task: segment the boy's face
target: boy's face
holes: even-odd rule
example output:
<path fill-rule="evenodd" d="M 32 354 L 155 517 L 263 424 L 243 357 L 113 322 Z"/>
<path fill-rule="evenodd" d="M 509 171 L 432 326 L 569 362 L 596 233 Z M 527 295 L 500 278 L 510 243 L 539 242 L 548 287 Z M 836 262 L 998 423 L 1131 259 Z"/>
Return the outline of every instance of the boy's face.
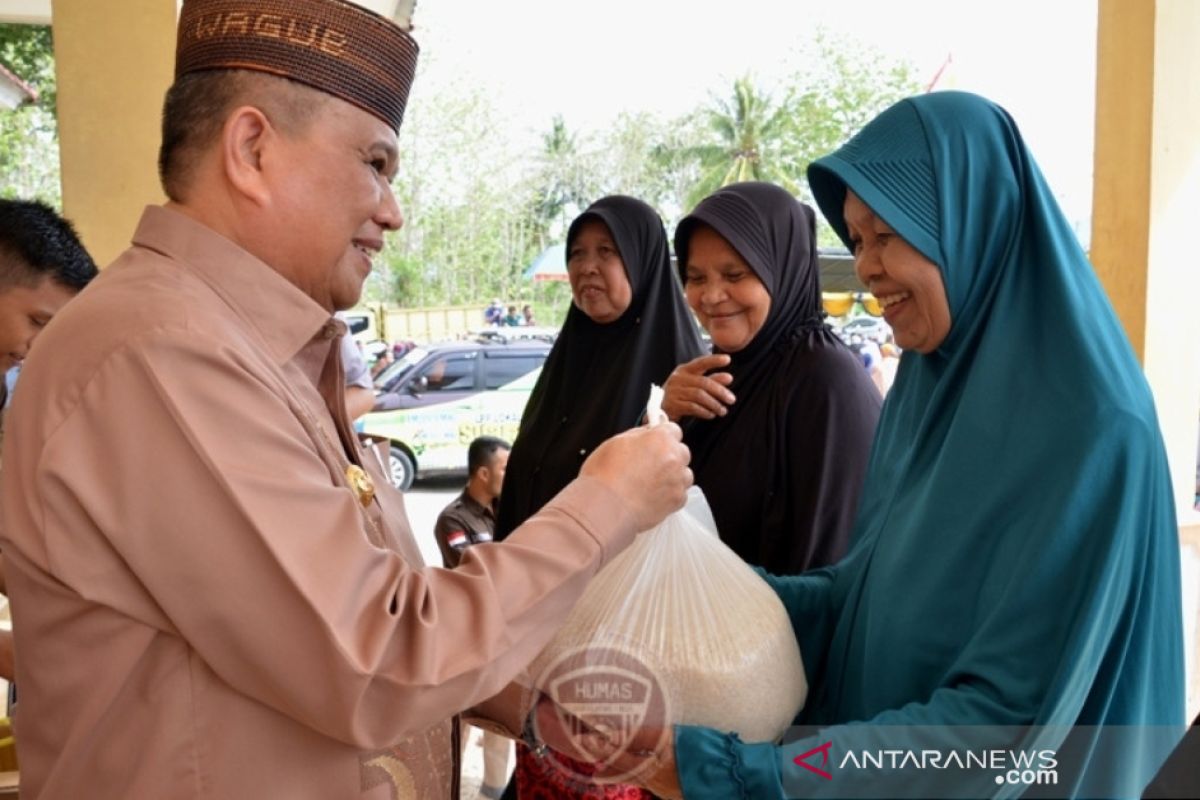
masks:
<path fill-rule="evenodd" d="M 25 358 L 34 339 L 49 321 L 68 300 L 75 296 L 76 291 L 61 284 L 49 277 L 45 277 L 35 286 L 18 286 L 0 290 L 0 373 L 20 363 Z"/>

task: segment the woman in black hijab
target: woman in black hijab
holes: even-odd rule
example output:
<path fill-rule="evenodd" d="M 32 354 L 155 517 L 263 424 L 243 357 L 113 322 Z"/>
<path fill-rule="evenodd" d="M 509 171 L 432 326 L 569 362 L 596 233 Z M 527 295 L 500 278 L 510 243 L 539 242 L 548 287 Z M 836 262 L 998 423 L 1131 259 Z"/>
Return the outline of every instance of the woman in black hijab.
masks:
<path fill-rule="evenodd" d="M 664 411 L 682 424 L 695 478 L 710 504 L 721 538 L 745 560 L 774 574 L 791 574 L 835 562 L 845 553 L 882 399 L 860 361 L 824 322 L 813 211 L 778 186 L 750 181 L 725 187 L 706 198 L 676 228 L 675 249 L 688 303 L 712 337 L 714 353 L 678 367 L 665 385 Z"/>
<path fill-rule="evenodd" d="M 698 332 L 672 271 L 666 234 L 658 214 L 646 203 L 628 196 L 609 196 L 595 202 L 570 224 L 567 239 L 567 267 L 573 295 L 572 305 L 525 409 L 508 464 L 500 501 L 496 535 L 501 539 L 540 509 L 575 477 L 586 456 L 605 439 L 640 424 L 652 382 L 661 386 L 675 366 L 704 352 Z"/>
<path fill-rule="evenodd" d="M 668 240 L 660 217 L 648 204 L 628 196 L 609 196 L 597 201 L 572 222 L 567 235 L 567 268 L 574 301 L 528 402 L 508 461 L 497 522 L 497 539 L 503 539 L 574 479 L 587 455 L 605 439 L 641 423 L 652 383 L 662 385 L 675 366 L 703 353 L 702 341 L 671 268 Z M 608 800 L 642 800 L 653 796 L 636 786 L 593 786 L 586 781 L 589 765 L 563 761 L 556 765 L 519 745 L 515 778 L 520 798 L 567 800 L 583 796 Z"/>

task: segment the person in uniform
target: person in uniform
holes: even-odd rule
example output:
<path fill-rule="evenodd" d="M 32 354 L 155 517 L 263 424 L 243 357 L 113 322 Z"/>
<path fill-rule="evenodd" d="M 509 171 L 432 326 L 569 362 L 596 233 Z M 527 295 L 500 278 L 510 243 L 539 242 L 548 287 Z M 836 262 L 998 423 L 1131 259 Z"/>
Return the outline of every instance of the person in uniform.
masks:
<path fill-rule="evenodd" d="M 683 504 L 691 476 L 679 428 L 665 424 L 616 437 L 597 448 L 570 485 L 503 543 L 474 546 L 454 571 L 424 566 L 398 493 L 362 453 L 346 413 L 337 310 L 354 306 L 387 234 L 403 224 L 390 184 L 398 169 L 397 135 L 415 69 L 418 45 L 400 25 L 345 0 L 184 0 L 179 20 L 175 80 L 166 97 L 159 165 L 168 203 L 146 208 L 129 248 L 47 327 L 26 363 L 12 407 L 2 482 L 2 535 L 16 626 L 16 675 L 22 691 L 21 796 L 41 798 L 453 798 L 458 792 L 458 716 L 509 688 L 559 627 L 593 575 L 634 539 Z M 519 702 L 489 707 L 511 733 L 526 716 Z"/>
<path fill-rule="evenodd" d="M 479 436 L 468 447 L 468 482 L 462 493 L 444 508 L 435 522 L 435 536 L 446 568 L 454 568 L 458 566 L 466 549 L 474 545 L 493 541 L 496 525 L 496 512 L 511 445 L 505 440 L 491 436 Z M 507 782 L 507 763 L 512 746 L 508 738 L 489 730 L 483 730 L 481 742 L 484 772 L 478 795 L 483 798 L 500 798 Z"/>
<path fill-rule="evenodd" d="M 493 541 L 496 527 L 496 513 L 511 445 L 498 437 L 481 436 L 473 440 L 468 448 L 468 482 L 462 493 L 443 509 L 435 522 L 435 536 L 446 568 L 457 567 L 465 550 L 472 545 Z"/>

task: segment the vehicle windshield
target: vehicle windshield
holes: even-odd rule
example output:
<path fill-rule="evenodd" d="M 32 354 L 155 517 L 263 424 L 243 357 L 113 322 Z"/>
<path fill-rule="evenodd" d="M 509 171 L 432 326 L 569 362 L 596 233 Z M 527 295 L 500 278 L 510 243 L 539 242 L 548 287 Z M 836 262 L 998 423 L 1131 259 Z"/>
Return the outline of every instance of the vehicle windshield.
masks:
<path fill-rule="evenodd" d="M 399 359 L 387 367 L 375 378 L 374 383 L 377 390 L 386 390 L 395 383 L 414 366 L 428 355 L 429 351 L 419 347 L 415 347 L 407 352 Z"/>

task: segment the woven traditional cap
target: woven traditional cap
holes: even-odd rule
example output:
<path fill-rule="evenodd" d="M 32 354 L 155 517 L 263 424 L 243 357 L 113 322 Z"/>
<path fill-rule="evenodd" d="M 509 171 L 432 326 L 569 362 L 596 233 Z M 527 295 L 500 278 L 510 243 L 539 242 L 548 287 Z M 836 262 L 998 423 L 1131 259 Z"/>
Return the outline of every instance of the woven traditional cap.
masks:
<path fill-rule="evenodd" d="M 397 24 L 348 0 L 184 0 L 178 30 L 175 78 L 197 71 L 216 69 L 248 69 L 280 75 L 334 95 L 365 110 L 399 129 L 415 72 L 418 48 L 413 38 Z"/>

